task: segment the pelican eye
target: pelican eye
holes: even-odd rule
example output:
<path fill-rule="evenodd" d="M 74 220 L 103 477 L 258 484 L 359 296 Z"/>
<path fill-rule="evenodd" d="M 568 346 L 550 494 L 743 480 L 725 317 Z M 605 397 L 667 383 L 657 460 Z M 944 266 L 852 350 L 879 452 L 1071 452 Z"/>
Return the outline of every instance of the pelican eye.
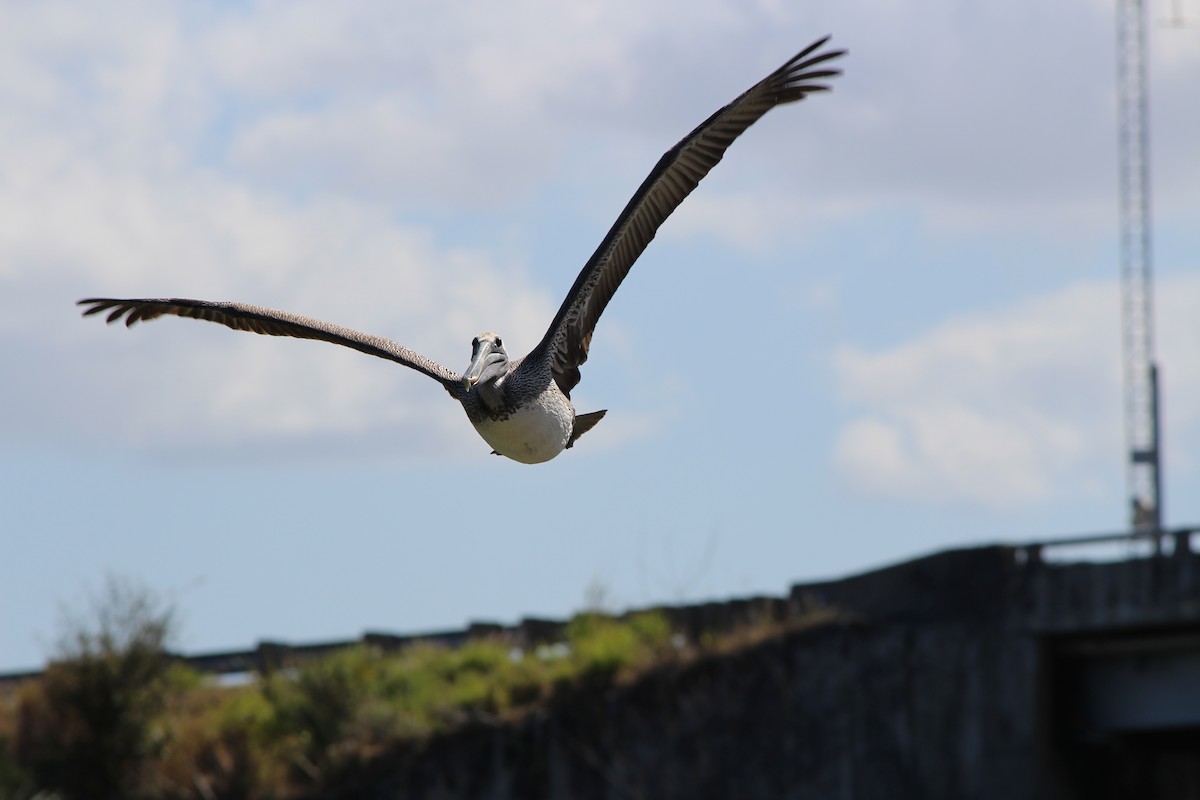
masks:
<path fill-rule="evenodd" d="M 479 340 L 480 339 L 476 338 L 472 340 L 472 348 L 477 348 L 479 345 Z"/>
<path fill-rule="evenodd" d="M 501 339 L 498 336 L 494 341 L 494 346 L 497 347 L 503 347 Z"/>

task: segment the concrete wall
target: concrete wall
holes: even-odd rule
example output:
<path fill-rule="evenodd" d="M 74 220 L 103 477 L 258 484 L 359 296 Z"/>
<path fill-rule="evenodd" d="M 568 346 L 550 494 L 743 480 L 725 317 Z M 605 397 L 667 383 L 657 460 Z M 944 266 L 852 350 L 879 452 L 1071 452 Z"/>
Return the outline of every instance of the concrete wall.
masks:
<path fill-rule="evenodd" d="M 626 687 L 580 689 L 535 718 L 512 724 L 477 725 L 414 749 L 387 754 L 365 769 L 343 777 L 342 795 L 359 797 L 576 799 L 779 798 L 978 798 L 1053 798 L 1125 796 L 1172 798 L 1190 796 L 1182 783 L 1194 762 L 1127 755 L 1120 730 L 1099 739 L 1079 738 L 1080 697 L 1071 688 L 1090 662 L 1078 643 L 1116 636 L 1136 653 L 1140 631 L 1197 630 L 1198 558 L 1190 552 L 1110 564 L 1050 565 L 1025 548 L 994 547 L 943 553 L 845 580 L 794 587 L 788 605 L 795 613 L 814 606 L 834 606 L 844 613 L 838 622 L 780 637 L 738 653 L 665 669 Z"/>
<path fill-rule="evenodd" d="M 612 690 L 582 691 L 561 701 L 548 713 L 515 725 L 478 726 L 436 741 L 420 753 L 395 753 L 381 761 L 368 779 L 361 774 L 348 781 L 366 797 L 579 799 L 666 798 L 991 798 L 1049 798 L 1037 769 L 1036 648 L 1030 640 L 998 633 L 980 636 L 959 622 L 940 627 L 859 623 L 833 625 L 776 639 L 738 654 L 656 673 L 632 686 Z"/>

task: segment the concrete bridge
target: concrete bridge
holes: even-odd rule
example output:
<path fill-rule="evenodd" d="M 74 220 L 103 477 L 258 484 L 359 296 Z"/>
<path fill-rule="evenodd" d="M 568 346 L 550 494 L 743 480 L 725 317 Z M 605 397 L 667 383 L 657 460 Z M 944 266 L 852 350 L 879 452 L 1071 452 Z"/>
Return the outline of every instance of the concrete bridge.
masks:
<path fill-rule="evenodd" d="M 817 609 L 834 620 L 725 657 L 715 657 L 653 675 L 646 686 L 607 690 L 592 703 L 585 695 L 533 719 L 454 735 L 426 747 L 417 772 L 411 759 L 380 767 L 380 785 L 411 797 L 467 797 L 477 789 L 497 798 L 615 797 L 620 796 L 781 798 L 1122 798 L 1173 800 L 1200 797 L 1200 530 L 1185 527 L 1151 536 L 1115 534 L 946 551 L 848 578 L 793 586 L 787 597 L 761 597 L 661 609 L 676 628 L 691 638 L 768 619 L 802 619 Z M 565 622 L 529 619 L 513 626 L 479 623 L 463 630 L 415 636 L 369 634 L 358 640 L 294 646 L 266 642 L 251 650 L 188 657 L 195 668 L 215 672 L 250 671 L 298 661 L 358 643 L 393 650 L 432 640 L 452 647 L 475 636 L 505 637 L 519 647 L 557 639 Z M 599 774 L 621 777 L 621 792 L 609 792 Z M 587 743 L 586 757 L 563 743 Z M 479 784 L 463 787 L 463 774 Z"/>
<path fill-rule="evenodd" d="M 945 552 L 840 581 L 796 586 L 791 594 L 792 605 L 825 604 L 852 610 L 877 627 L 877 646 L 889 646 L 911 694 L 900 701 L 879 700 L 873 725 L 897 725 L 882 751 L 889 767 L 917 765 L 936 754 L 936 762 L 905 791 L 853 793 L 849 796 L 1078 798 L 1200 798 L 1200 536 L 1193 527 L 1150 536 L 1115 534 Z M 863 666 L 857 671 L 866 693 L 887 671 Z M 867 758 L 853 765 L 863 774 L 882 765 Z M 921 718 L 938 720 L 936 730 L 922 730 Z M 946 774 L 960 776 L 954 785 L 945 784 Z M 861 658 L 875 663 L 867 646 Z"/>

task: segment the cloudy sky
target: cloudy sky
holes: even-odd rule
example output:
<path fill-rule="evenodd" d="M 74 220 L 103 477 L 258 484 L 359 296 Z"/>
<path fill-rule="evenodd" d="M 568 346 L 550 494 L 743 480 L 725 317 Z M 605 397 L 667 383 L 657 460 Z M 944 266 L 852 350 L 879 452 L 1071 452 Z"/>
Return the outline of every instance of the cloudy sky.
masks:
<path fill-rule="evenodd" d="M 178 607 L 183 651 L 463 626 L 467 621 L 566 615 L 601 593 L 613 607 L 785 591 L 792 582 L 850 573 L 949 546 L 1117 530 L 1125 525 L 1116 214 L 1113 1 L 840 2 L 427 2 L 28 3 L 0 1 L 0 670 L 37 666 L 50 651 L 61 616 L 115 574 L 150 588 Z M 538 467 L 495 458 L 438 385 L 392 364 L 321 343 L 268 339 L 174 318 L 126 330 L 79 318 L 73 301 L 86 295 L 233 299 L 288 309 L 391 337 L 457 370 L 466 366 L 472 335 L 494 328 L 517 353 L 536 343 L 576 273 L 659 155 L 706 116 L 825 32 L 851 51 L 833 93 L 774 111 L 745 135 L 651 245 L 601 320 L 575 401 L 581 411 L 609 408 L 609 416 L 574 449 Z M 1164 384 L 1167 521 L 1200 522 L 1200 29 L 1150 29 L 1157 330 Z M 1171 9 L 1150 3 L 1154 22 Z"/>

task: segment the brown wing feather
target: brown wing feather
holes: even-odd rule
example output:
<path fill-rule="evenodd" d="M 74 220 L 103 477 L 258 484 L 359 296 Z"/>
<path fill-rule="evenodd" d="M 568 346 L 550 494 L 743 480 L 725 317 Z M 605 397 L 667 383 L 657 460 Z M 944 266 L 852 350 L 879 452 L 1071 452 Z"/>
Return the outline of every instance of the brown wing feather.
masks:
<path fill-rule="evenodd" d="M 351 329 L 283 311 L 243 303 L 206 301 L 176 298 L 160 299 L 134 299 L 86 298 L 76 304 L 84 307 L 83 316 L 89 316 L 109 312 L 106 321 L 110 324 L 124 319 L 126 326 L 167 315 L 204 320 L 221 324 L 233 329 L 267 335 L 319 340 L 352 348 L 364 353 L 393 361 L 416 370 L 438 381 L 457 399 L 464 391 L 460 376 L 443 366 L 414 352 L 387 338 L 362 333 Z"/>
<path fill-rule="evenodd" d="M 817 67 L 844 54 L 843 50 L 817 52 L 828 41 L 828 36 L 813 43 L 729 104 L 717 111 L 664 155 L 634 195 L 593 255 L 583 268 L 539 345 L 531 353 L 525 363 L 533 366 L 549 355 L 554 378 L 563 392 L 568 393 L 580 380 L 579 366 L 586 361 L 592 333 L 601 314 L 626 275 L 664 222 L 724 155 L 725 151 L 739 135 L 775 106 L 800 100 L 810 93 L 829 89 L 819 81 L 839 75 L 840 70 Z"/>

